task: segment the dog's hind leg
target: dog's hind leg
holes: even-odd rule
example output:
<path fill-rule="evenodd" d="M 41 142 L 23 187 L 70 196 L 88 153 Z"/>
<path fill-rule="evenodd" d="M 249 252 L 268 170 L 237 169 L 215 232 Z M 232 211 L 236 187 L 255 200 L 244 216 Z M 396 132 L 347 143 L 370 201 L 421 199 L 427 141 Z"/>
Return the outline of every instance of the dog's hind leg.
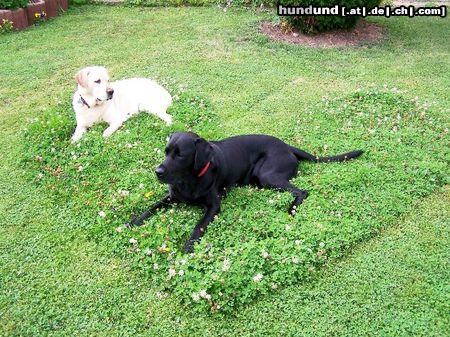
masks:
<path fill-rule="evenodd" d="M 265 160 L 257 169 L 256 176 L 261 186 L 264 187 L 276 189 L 282 191 L 288 191 L 295 197 L 289 209 L 289 214 L 295 215 L 297 206 L 301 204 L 308 196 L 308 192 L 300 189 L 290 183 L 289 181 L 296 173 L 298 161 L 292 154 L 285 156 L 278 155 L 276 163 L 272 160 Z M 281 165 L 278 163 L 284 163 Z"/>
<path fill-rule="evenodd" d="M 158 106 L 150 106 L 145 104 L 141 104 L 139 107 L 140 112 L 141 111 L 145 111 L 151 114 L 155 115 L 164 121 L 167 125 L 171 125 L 172 123 L 172 116 L 167 113 L 167 110 L 168 106 L 162 106 L 164 105 Z"/>
<path fill-rule="evenodd" d="M 282 191 L 287 191 L 291 193 L 294 197 L 294 200 L 291 205 L 289 209 L 289 214 L 294 215 L 295 215 L 297 206 L 301 204 L 308 196 L 308 192 L 304 190 L 302 190 L 291 184 L 287 181 L 276 181 L 278 182 L 274 182 L 267 184 L 263 184 L 263 186 L 273 188 Z"/>
<path fill-rule="evenodd" d="M 150 216 L 157 210 L 161 208 L 165 208 L 169 206 L 171 203 L 176 202 L 169 196 L 171 195 L 168 195 L 162 199 L 151 206 L 150 208 L 140 215 L 135 217 L 130 221 L 130 225 L 137 226 L 141 226 L 145 219 L 146 219 Z"/>

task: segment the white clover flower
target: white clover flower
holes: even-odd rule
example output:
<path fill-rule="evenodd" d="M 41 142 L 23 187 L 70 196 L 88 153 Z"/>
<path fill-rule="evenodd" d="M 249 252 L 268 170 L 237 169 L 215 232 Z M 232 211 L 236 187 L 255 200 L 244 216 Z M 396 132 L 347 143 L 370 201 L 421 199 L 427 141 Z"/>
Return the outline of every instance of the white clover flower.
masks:
<path fill-rule="evenodd" d="M 103 218 L 106 217 L 106 213 L 104 211 L 100 211 L 98 214 L 99 216 Z"/>
<path fill-rule="evenodd" d="M 253 277 L 253 281 L 256 282 L 260 282 L 263 278 L 263 274 L 259 273 Z"/>
<path fill-rule="evenodd" d="M 159 265 L 156 263 L 153 264 L 153 269 L 155 270 L 159 269 Z"/>
<path fill-rule="evenodd" d="M 297 244 L 297 246 L 301 244 L 301 240 L 295 240 L 294 242 L 296 246 Z"/>
<path fill-rule="evenodd" d="M 84 170 L 84 168 L 81 164 L 78 168 L 79 173 L 80 172 Z"/>
<path fill-rule="evenodd" d="M 42 179 L 44 176 L 44 174 L 42 173 L 40 173 L 37 175 L 38 179 Z"/>
<path fill-rule="evenodd" d="M 134 245 L 138 243 L 138 241 L 134 238 L 130 238 L 129 243 Z"/>
<path fill-rule="evenodd" d="M 278 288 L 278 285 L 275 283 L 271 283 L 271 288 L 275 290 L 276 289 Z"/>
<path fill-rule="evenodd" d="M 229 270 L 231 266 L 231 261 L 228 259 L 224 259 L 223 266 L 222 270 L 225 272 Z"/>
<path fill-rule="evenodd" d="M 116 228 L 116 231 L 119 233 L 123 231 L 123 227 L 121 226 L 120 226 Z"/>
<path fill-rule="evenodd" d="M 169 268 L 168 272 L 169 276 L 169 278 L 171 278 L 175 276 L 176 274 L 176 270 L 172 268 Z"/>
<path fill-rule="evenodd" d="M 180 270 L 178 273 L 179 276 L 183 276 L 184 274 L 184 270 Z"/>
<path fill-rule="evenodd" d="M 200 301 L 200 295 L 197 293 L 193 293 L 191 296 L 194 302 L 196 302 Z"/>
<path fill-rule="evenodd" d="M 126 197 L 129 196 L 129 191 L 125 190 L 122 190 L 120 194 L 121 194 L 122 197 Z"/>
<path fill-rule="evenodd" d="M 269 253 L 265 251 L 261 251 L 263 252 L 261 254 L 264 259 L 267 259 L 269 257 Z"/>
<path fill-rule="evenodd" d="M 202 290 L 199 292 L 199 296 L 202 298 L 206 298 L 208 295 L 206 291 L 207 290 L 202 289 L 204 290 Z"/>
<path fill-rule="evenodd" d="M 204 298 L 207 300 L 211 300 L 211 295 L 210 294 L 206 294 L 206 296 Z"/>
<path fill-rule="evenodd" d="M 290 225 L 285 225 L 285 230 L 288 231 L 292 228 L 291 227 Z M 294 210 L 291 212 L 293 213 L 296 211 Z"/>
<path fill-rule="evenodd" d="M 292 263 L 297 264 L 300 262 L 299 258 L 297 256 L 293 256 L 292 259 Z"/>
<path fill-rule="evenodd" d="M 142 189 L 146 186 L 142 183 L 140 183 L 139 186 L 140 189 Z"/>
<path fill-rule="evenodd" d="M 145 255 L 150 256 L 151 256 L 153 252 L 152 251 L 152 250 L 148 248 L 147 250 L 146 248 Z"/>
<path fill-rule="evenodd" d="M 156 297 L 160 300 L 164 299 L 167 295 L 166 293 L 162 292 L 157 292 L 156 295 Z"/>

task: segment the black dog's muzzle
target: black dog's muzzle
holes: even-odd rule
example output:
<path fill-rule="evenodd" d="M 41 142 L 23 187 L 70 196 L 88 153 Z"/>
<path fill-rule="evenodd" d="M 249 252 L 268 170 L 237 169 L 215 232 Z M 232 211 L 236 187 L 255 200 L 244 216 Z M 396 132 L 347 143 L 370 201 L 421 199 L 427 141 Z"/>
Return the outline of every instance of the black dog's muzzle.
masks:
<path fill-rule="evenodd" d="M 163 181 L 167 174 L 167 170 L 163 165 L 159 165 L 155 170 L 156 175 L 159 180 Z"/>

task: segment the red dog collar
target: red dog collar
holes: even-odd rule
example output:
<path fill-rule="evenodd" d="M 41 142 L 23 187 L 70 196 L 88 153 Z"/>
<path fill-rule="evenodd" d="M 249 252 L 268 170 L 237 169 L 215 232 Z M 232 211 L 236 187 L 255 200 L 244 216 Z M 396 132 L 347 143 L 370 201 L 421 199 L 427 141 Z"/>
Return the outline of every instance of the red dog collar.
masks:
<path fill-rule="evenodd" d="M 206 173 L 210 166 L 211 162 L 209 161 L 203 168 L 198 175 L 198 177 L 200 177 L 204 175 Z"/>

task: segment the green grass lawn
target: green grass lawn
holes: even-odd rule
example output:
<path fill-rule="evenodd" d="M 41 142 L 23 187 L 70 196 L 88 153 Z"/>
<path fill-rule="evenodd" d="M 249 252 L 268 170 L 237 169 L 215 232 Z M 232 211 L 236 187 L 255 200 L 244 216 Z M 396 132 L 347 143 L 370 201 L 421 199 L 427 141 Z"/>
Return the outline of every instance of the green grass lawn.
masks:
<path fill-rule="evenodd" d="M 271 18 L 270 14 L 234 10 L 226 13 L 214 8 L 180 8 L 144 9 L 90 6 L 73 9 L 56 20 L 24 32 L 0 37 L 0 73 L 3 84 L 0 88 L 0 142 L 4 160 L 0 169 L 1 325 L 5 335 L 236 335 L 338 335 L 444 335 L 448 330 L 448 272 L 448 189 L 442 189 L 448 178 L 448 130 L 450 66 L 449 20 L 423 18 L 378 20 L 387 27 L 387 36 L 380 45 L 346 49 L 322 50 L 275 44 L 258 34 L 258 21 Z M 150 171 L 162 158 L 161 149 L 171 131 L 192 129 L 211 139 L 242 133 L 269 133 L 320 155 L 360 148 L 367 150 L 365 156 L 348 164 L 302 165 L 294 183 L 312 193 L 293 220 L 284 214 L 291 199 L 287 194 L 243 188 L 235 189 L 223 203 L 223 212 L 210 228 L 194 256 L 184 256 L 178 252 L 201 211 L 184 205 L 156 215 L 142 228 L 128 231 L 122 227 L 132 213 L 165 192 Z M 128 122 L 123 129 L 104 142 L 99 125 L 78 146 L 67 143 L 74 125 L 70 102 L 74 87 L 73 73 L 88 64 L 106 64 L 113 78 L 146 76 L 158 79 L 180 97 L 170 110 L 177 122 L 169 129 L 153 117 L 142 115 Z M 193 302 L 191 294 L 206 288 L 214 300 Z M 167 268 L 186 271 L 184 277 L 167 278 Z M 224 259 L 232 260 L 230 272 L 221 272 Z M 252 282 L 253 275 L 263 272 L 263 283 Z M 158 253 L 160 245 L 170 248 L 170 253 Z M 120 190 L 130 191 L 130 197 L 120 197 Z M 129 238 L 137 238 L 139 245 L 130 245 Z M 100 210 L 107 211 L 106 219 L 98 216 Z M 219 306 L 224 313 L 210 313 Z M 267 250 L 270 259 L 260 257 Z"/>

